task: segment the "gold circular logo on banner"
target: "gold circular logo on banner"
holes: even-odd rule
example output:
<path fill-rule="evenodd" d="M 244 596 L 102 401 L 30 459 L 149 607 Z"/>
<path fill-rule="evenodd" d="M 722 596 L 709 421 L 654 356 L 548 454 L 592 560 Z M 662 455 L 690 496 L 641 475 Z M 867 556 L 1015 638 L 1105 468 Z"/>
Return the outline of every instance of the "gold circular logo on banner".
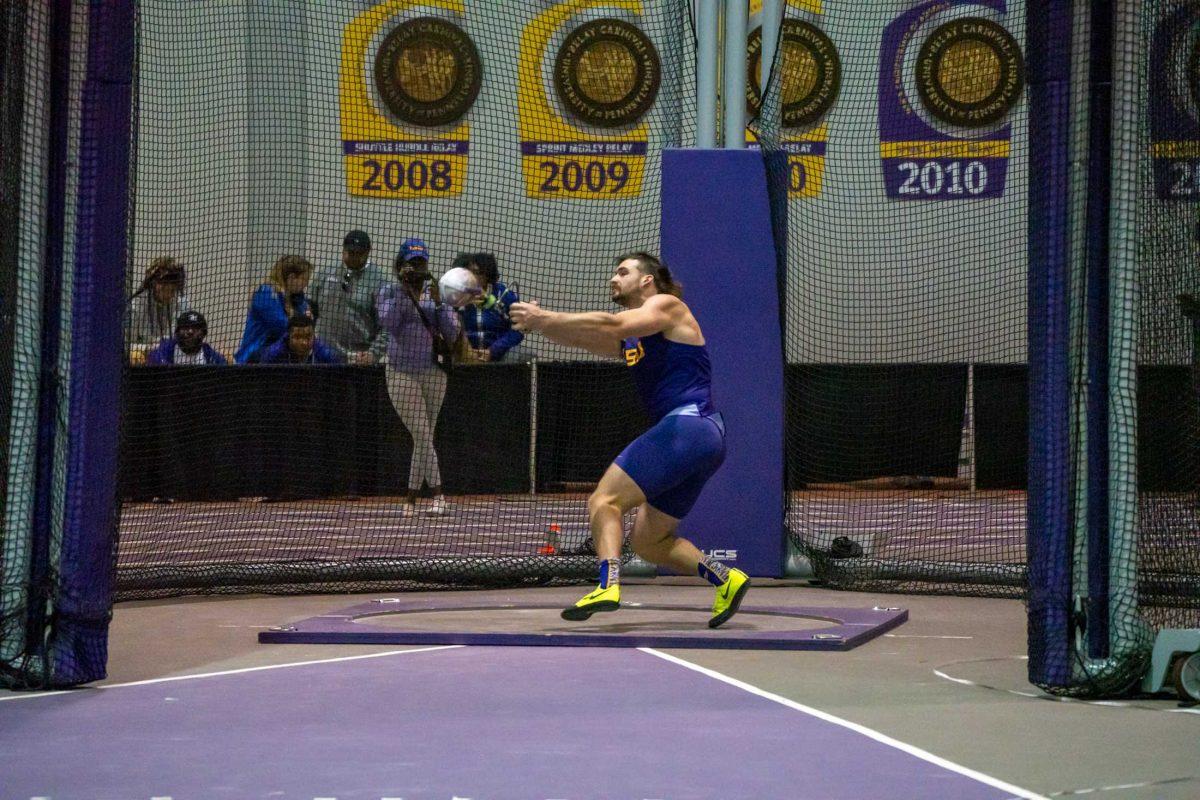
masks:
<path fill-rule="evenodd" d="M 636 122 L 647 113 L 655 101 L 661 83 L 661 65 L 657 51 L 650 40 L 639 28 L 623 20 L 606 18 L 585 23 L 568 34 L 556 56 L 553 72 L 554 88 L 561 102 L 571 114 L 585 123 L 601 127 L 618 127 Z"/>
<path fill-rule="evenodd" d="M 482 79 L 482 63 L 473 42 L 459 27 L 444 19 L 433 17 L 420 17 L 404 22 L 389 33 L 380 47 L 375 59 L 374 75 L 376 87 L 385 106 L 400 119 L 407 123 L 425 126 L 443 125 L 457 121 L 469 110 L 478 95 Z"/>
<path fill-rule="evenodd" d="M 784 23 L 781 37 L 782 43 L 782 124 L 786 127 L 799 127 L 809 125 L 817 121 L 832 107 L 840 92 L 841 74 L 840 57 L 831 39 L 818 28 L 809 23 L 788 18 Z M 747 86 L 747 105 L 750 116 L 757 116 L 762 106 L 762 92 L 759 77 L 762 54 L 762 31 L 760 26 L 751 33 L 748 40 L 749 72 Z"/>
<path fill-rule="evenodd" d="M 1022 93 L 1025 79 L 1024 61 L 1018 44 L 1009 32 L 997 23 L 981 18 L 964 18 L 945 23 L 934 30 L 922 46 L 917 59 L 916 74 L 917 91 L 923 104 L 934 117 L 943 122 L 962 127 L 983 127 L 999 121 L 1007 115 Z"/>

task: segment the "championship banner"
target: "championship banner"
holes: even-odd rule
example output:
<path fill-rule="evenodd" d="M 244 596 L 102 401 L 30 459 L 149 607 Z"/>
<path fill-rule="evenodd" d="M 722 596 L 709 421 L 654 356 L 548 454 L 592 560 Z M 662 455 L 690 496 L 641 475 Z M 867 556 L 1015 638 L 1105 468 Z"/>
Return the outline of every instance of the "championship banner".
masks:
<path fill-rule="evenodd" d="M 460 26 L 465 3 L 461 0 L 388 0 L 360 14 L 346 26 L 343 36 L 339 85 L 340 127 L 348 193 L 354 196 L 399 199 L 458 196 L 466 182 L 470 128 L 466 116 L 477 96 L 482 82 L 482 63 L 473 42 Z"/>
<path fill-rule="evenodd" d="M 998 198 L 1004 193 L 1011 148 L 1011 123 L 1007 121 L 1025 86 L 1025 68 L 1019 44 L 1002 23 L 1007 11 L 1005 0 L 935 0 L 917 5 L 887 25 L 882 42 L 879 81 L 879 113 L 880 149 L 887 195 L 890 199 L 944 201 Z"/>
<path fill-rule="evenodd" d="M 1150 57 L 1150 93 L 1149 104 L 1151 149 L 1156 195 L 1159 199 L 1192 202 L 1200 201 L 1200 6 L 1190 4 L 1175 8 L 1158 22 L 1152 35 Z"/>
<path fill-rule="evenodd" d="M 841 64 L 838 52 L 831 39 L 818 26 L 823 12 L 821 0 L 788 0 L 780 38 L 782 81 L 780 145 L 788 155 L 788 198 L 812 198 L 820 195 L 825 169 L 828 123 L 823 119 L 837 99 L 841 85 Z M 761 0 L 750 0 L 751 30 L 748 40 L 747 110 L 750 117 L 758 116 L 762 104 L 762 88 L 760 84 L 762 44 L 761 11 Z M 747 141 L 753 145 L 757 138 L 748 130 Z"/>
<path fill-rule="evenodd" d="M 576 0 L 555 4 L 535 17 L 522 32 L 519 59 L 518 115 L 522 166 L 526 195 L 538 199 L 624 199 L 641 194 L 648 142 L 648 127 L 642 120 L 654 105 L 661 81 L 661 63 L 655 45 L 636 23 L 642 12 L 642 0 Z"/>

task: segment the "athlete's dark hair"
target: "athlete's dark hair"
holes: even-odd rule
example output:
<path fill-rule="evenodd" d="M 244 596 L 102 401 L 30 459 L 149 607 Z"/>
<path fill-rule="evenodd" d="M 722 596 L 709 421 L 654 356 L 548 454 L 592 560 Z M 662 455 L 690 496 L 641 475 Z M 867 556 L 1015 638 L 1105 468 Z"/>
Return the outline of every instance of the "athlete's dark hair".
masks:
<path fill-rule="evenodd" d="M 639 272 L 653 277 L 656 288 L 660 293 L 667 294 L 677 297 L 682 297 L 683 285 L 674 279 L 668 267 L 656 256 L 645 251 L 631 251 L 618 256 L 616 260 L 617 265 L 627 260 L 637 260 Z"/>

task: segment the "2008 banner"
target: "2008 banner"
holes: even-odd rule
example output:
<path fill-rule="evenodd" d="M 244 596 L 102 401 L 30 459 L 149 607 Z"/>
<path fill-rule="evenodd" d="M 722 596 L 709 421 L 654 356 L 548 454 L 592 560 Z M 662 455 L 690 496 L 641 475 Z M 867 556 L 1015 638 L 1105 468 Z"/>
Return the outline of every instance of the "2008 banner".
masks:
<path fill-rule="evenodd" d="M 463 165 L 468 152 L 467 141 L 449 142 L 436 141 L 416 142 L 375 142 L 345 141 L 343 145 L 346 158 L 347 179 L 352 193 L 364 196 L 395 196 L 448 195 L 461 193 L 463 186 L 465 169 L 455 169 L 456 165 Z"/>
<path fill-rule="evenodd" d="M 356 16 L 344 30 L 339 90 L 341 132 L 348 193 L 356 196 L 397 199 L 461 195 L 466 181 L 470 128 L 467 115 L 480 91 L 483 65 L 473 42 L 460 25 L 464 3 L 448 0 L 418 3 L 414 0 L 387 0 Z"/>

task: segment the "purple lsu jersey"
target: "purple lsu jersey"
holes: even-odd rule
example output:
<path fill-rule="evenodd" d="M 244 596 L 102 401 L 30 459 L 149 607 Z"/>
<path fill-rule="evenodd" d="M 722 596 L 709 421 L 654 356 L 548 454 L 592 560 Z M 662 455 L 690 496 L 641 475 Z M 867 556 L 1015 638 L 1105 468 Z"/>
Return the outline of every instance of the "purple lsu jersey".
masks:
<path fill-rule="evenodd" d="M 711 393 L 711 366 L 706 345 L 685 344 L 668 340 L 661 332 L 649 336 L 626 339 L 622 343 L 622 353 L 647 412 L 655 423 L 672 411 L 684 405 L 695 404 L 701 416 L 715 413 Z"/>

